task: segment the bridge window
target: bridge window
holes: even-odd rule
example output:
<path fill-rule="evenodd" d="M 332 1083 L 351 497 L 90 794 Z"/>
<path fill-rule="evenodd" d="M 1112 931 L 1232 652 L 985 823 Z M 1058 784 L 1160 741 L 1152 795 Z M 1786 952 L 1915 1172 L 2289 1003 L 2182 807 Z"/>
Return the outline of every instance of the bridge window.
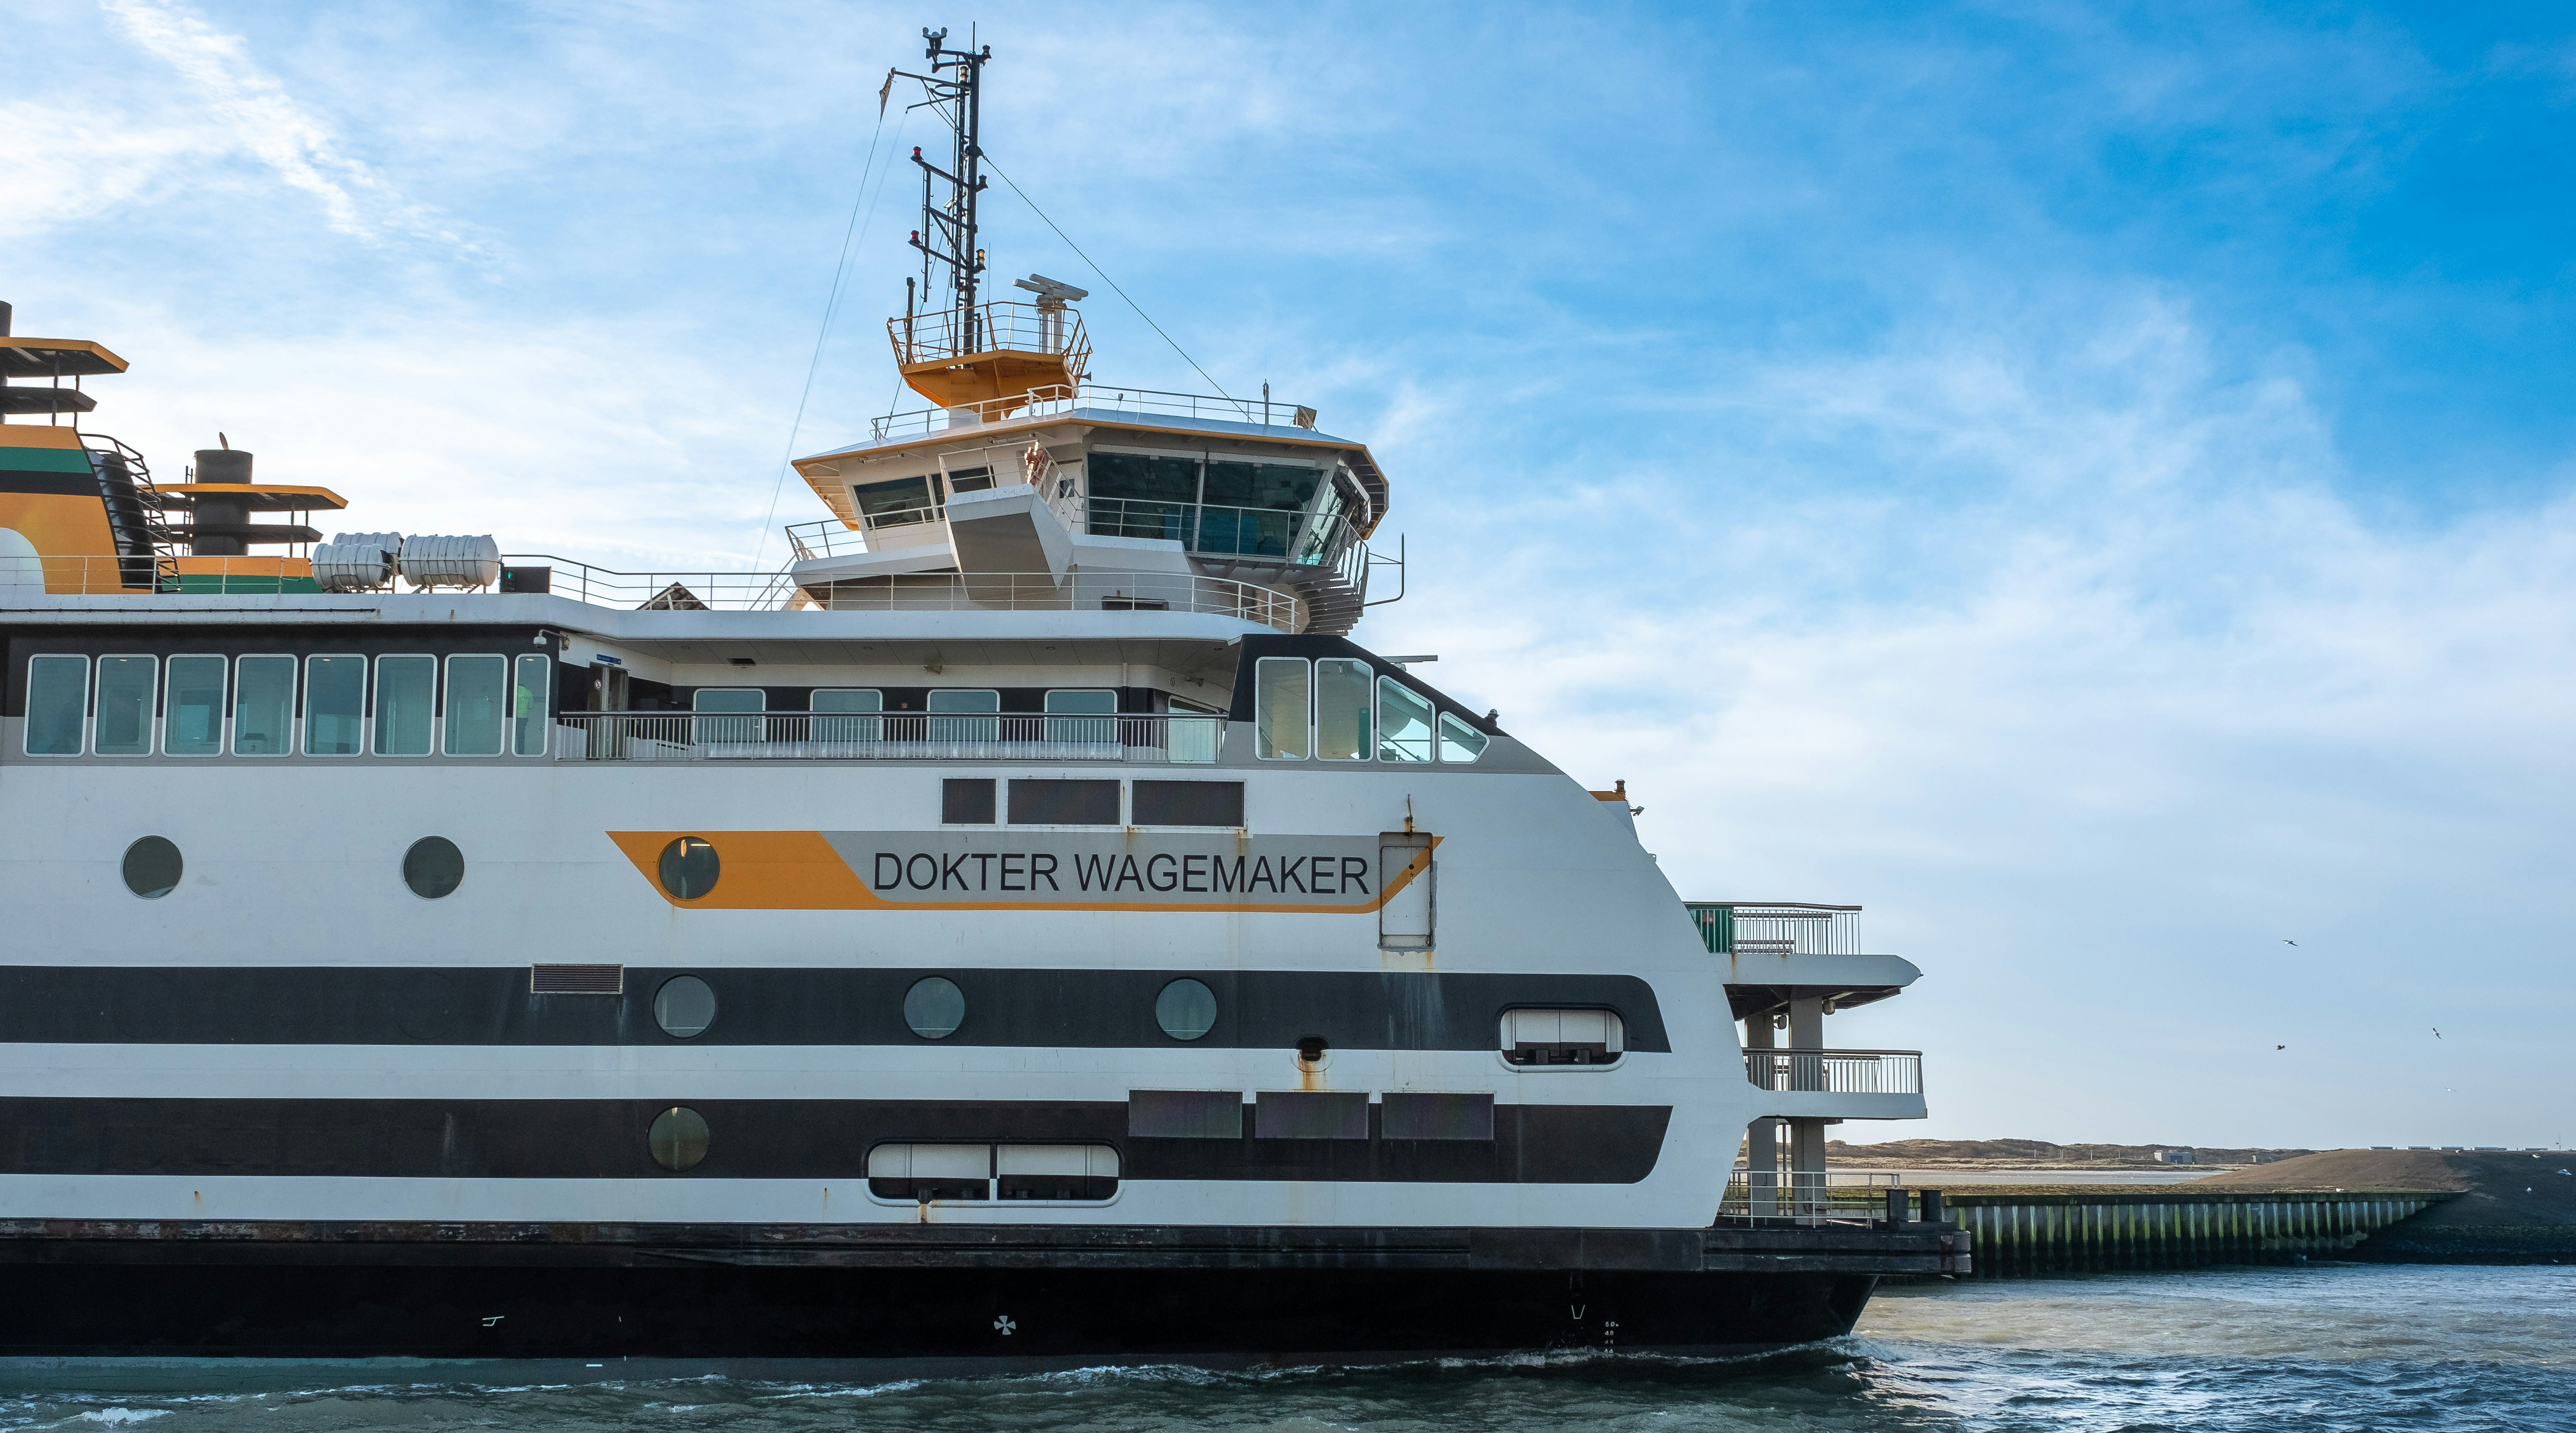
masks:
<path fill-rule="evenodd" d="M 448 658 L 444 751 L 450 756 L 496 756 L 502 753 L 507 695 L 507 660 L 498 655 L 454 655 Z"/>
<path fill-rule="evenodd" d="M 142 756 L 151 754 L 151 730 L 157 674 L 157 659 L 143 655 L 103 656 L 98 659 L 96 708 L 91 751 L 97 756 Z"/>
<path fill-rule="evenodd" d="M 1440 718 L 1439 756 L 1443 763 L 1471 763 L 1479 757 L 1490 742 L 1490 738 L 1453 713 L 1443 711 Z"/>
<path fill-rule="evenodd" d="M 926 475 L 856 486 L 851 491 L 864 528 L 877 528 L 916 524 L 931 520 L 937 514 L 930 493 L 929 480 Z"/>
<path fill-rule="evenodd" d="M 187 655 L 168 658 L 162 749 L 166 756 L 212 756 L 222 750 L 226 658 L 213 655 Z"/>
<path fill-rule="evenodd" d="M 283 655 L 244 656 L 237 661 L 233 718 L 233 751 L 236 756 L 281 756 L 290 753 L 296 658 Z"/>
<path fill-rule="evenodd" d="M 380 656 L 377 665 L 377 688 L 374 727 L 374 750 L 378 756 L 427 756 L 432 752 L 434 697 L 437 658 L 424 654 Z"/>
<path fill-rule="evenodd" d="M 987 490 L 996 486 L 990 467 L 979 467 L 951 471 L 946 474 L 946 485 L 951 495 Z"/>
<path fill-rule="evenodd" d="M 1594 1009 L 1517 1009 L 1505 1012 L 1502 1021 L 1502 1049 L 1506 1060 L 1515 1065 L 1544 1066 L 1602 1065 L 1618 1059 L 1624 1050 L 1623 1024 L 1616 1012 Z"/>
<path fill-rule="evenodd" d="M 1315 752 L 1321 760 L 1364 761 L 1370 757 L 1371 697 L 1372 668 L 1367 661 L 1351 658 L 1320 658 L 1315 661 Z"/>
<path fill-rule="evenodd" d="M 1433 704 L 1389 677 L 1378 678 L 1378 713 L 1379 727 L 1378 760 L 1393 762 L 1430 762 L 1433 758 Z"/>
<path fill-rule="evenodd" d="M 1263 657 L 1256 663 L 1256 752 L 1261 759 L 1302 760 L 1310 755 L 1311 672 L 1309 663 L 1303 658 Z"/>
<path fill-rule="evenodd" d="M 306 717 L 304 725 L 304 754 L 320 756 L 357 755 L 363 748 L 366 657 L 354 655 L 308 657 L 306 664 Z"/>

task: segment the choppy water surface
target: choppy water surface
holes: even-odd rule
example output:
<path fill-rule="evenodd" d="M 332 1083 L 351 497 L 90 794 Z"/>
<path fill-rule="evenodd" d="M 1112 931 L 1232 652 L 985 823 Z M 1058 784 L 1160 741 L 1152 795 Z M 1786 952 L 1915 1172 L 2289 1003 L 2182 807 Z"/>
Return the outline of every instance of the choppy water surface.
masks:
<path fill-rule="evenodd" d="M 138 1371 L 0 1371 L 0 1428 L 174 1432 L 252 1428 L 278 1433 L 330 1430 L 871 1430 L 1489 1430 L 2022 1430 L 2576 1430 L 2576 1268 L 2414 1268 L 2311 1266 L 1895 1288 L 1880 1294 L 1852 1340 L 1751 1361 L 1525 1360 L 1368 1370 L 1217 1374 L 1175 1369 L 1104 1371 L 1003 1379 L 840 1383 L 668 1377 L 565 1384 L 461 1382 L 424 1369 L 241 1368 L 212 1363 Z"/>

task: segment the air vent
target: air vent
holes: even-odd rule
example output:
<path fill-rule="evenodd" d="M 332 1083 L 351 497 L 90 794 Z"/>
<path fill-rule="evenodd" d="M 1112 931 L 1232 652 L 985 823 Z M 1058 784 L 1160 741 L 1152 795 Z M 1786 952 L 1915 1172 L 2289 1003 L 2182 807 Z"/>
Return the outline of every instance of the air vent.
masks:
<path fill-rule="evenodd" d="M 531 994 L 576 994 L 617 995 L 623 992 L 623 966 L 619 964 L 538 964 L 531 967 Z"/>

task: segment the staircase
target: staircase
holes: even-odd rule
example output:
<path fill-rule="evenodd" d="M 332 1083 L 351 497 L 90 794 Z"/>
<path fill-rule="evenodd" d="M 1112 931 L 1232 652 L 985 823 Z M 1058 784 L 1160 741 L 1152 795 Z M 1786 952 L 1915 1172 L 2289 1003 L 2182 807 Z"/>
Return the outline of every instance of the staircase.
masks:
<path fill-rule="evenodd" d="M 113 437 L 84 432 L 80 436 L 96 475 L 118 561 L 120 587 L 160 592 L 179 591 L 174 539 L 160 516 L 163 503 L 141 454 Z"/>

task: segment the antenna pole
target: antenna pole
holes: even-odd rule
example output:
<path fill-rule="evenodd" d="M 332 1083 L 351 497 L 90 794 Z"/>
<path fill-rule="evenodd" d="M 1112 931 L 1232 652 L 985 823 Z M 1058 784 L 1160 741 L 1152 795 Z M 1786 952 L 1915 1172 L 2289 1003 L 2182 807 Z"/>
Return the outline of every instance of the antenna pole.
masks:
<path fill-rule="evenodd" d="M 925 158 L 917 147 L 912 156 L 924 179 L 923 223 L 911 241 L 924 255 L 924 289 L 926 298 L 932 263 L 946 264 L 953 289 L 961 353 L 980 352 L 983 346 L 977 302 L 980 274 L 985 265 L 979 242 L 977 200 L 988 181 L 981 175 L 980 120 L 980 70 L 990 57 L 990 47 L 946 48 L 947 29 L 923 30 L 929 74 L 912 76 L 923 83 L 930 98 L 924 102 L 941 110 L 952 131 L 952 163 L 945 170 Z M 946 182 L 945 203 L 940 202 L 937 180 Z"/>

